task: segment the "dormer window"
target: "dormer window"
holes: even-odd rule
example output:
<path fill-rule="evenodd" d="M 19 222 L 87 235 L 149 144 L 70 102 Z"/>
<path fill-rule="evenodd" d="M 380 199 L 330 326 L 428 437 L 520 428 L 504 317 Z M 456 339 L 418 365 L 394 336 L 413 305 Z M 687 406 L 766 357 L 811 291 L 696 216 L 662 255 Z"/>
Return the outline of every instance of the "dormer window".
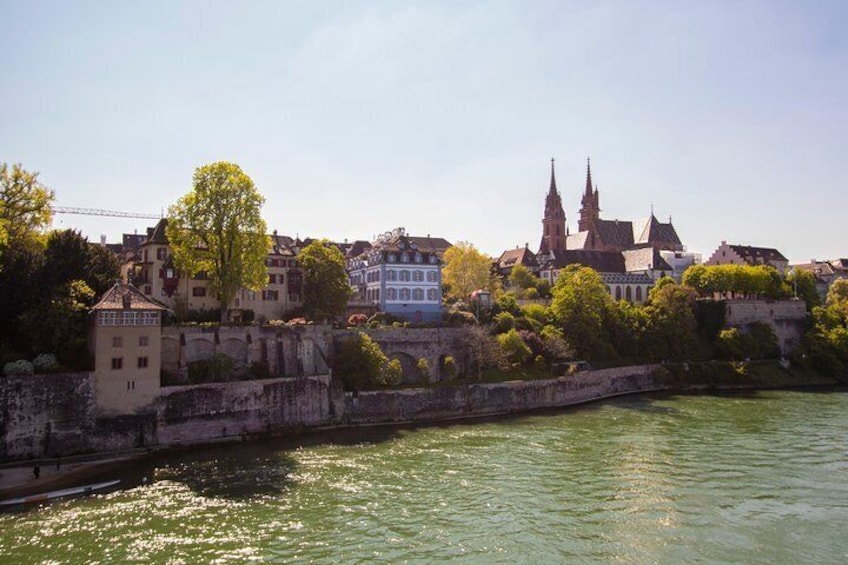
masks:
<path fill-rule="evenodd" d="M 423 257 L 421 253 L 420 252 L 416 252 L 415 257 L 414 259 L 416 263 L 422 263 L 423 261 Z"/>
<path fill-rule="evenodd" d="M 403 253 L 401 256 L 401 262 L 404 263 L 408 263 L 409 261 L 409 256 L 407 253 Z"/>
<path fill-rule="evenodd" d="M 431 255 L 429 259 L 430 264 L 436 264 L 438 261 L 438 257 L 435 255 Z"/>
<path fill-rule="evenodd" d="M 388 254 L 388 261 L 389 263 L 393 263 L 397 262 L 397 255 L 393 253 L 389 253 L 391 254 Z"/>

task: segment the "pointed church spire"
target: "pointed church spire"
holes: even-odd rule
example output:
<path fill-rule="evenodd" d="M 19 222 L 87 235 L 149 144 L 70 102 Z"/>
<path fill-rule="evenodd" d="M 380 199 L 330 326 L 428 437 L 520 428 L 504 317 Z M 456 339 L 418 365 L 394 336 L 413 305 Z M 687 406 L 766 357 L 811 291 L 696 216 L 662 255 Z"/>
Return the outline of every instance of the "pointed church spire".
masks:
<path fill-rule="evenodd" d="M 593 187 L 591 176 L 590 159 L 591 158 L 587 157 L 587 168 L 586 187 L 585 191 L 587 195 L 592 195 L 592 185 Z"/>
<path fill-rule="evenodd" d="M 555 160 L 552 156 L 551 161 L 551 175 L 550 188 L 549 193 L 556 194 L 557 190 L 555 176 Z"/>

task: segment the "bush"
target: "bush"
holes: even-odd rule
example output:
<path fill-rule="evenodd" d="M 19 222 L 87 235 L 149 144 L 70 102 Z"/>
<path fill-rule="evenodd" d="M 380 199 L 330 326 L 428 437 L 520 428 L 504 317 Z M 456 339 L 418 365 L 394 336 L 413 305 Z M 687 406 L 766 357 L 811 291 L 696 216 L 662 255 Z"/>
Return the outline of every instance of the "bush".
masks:
<path fill-rule="evenodd" d="M 57 369 L 59 365 L 55 355 L 48 353 L 44 353 L 37 356 L 32 363 L 35 370 L 40 373 L 47 372 Z"/>
<path fill-rule="evenodd" d="M 459 327 L 467 325 L 477 325 L 477 319 L 473 313 L 462 311 L 452 310 L 443 315 L 444 324 L 450 327 Z"/>
<path fill-rule="evenodd" d="M 426 358 L 422 357 L 417 360 L 417 367 L 421 377 L 424 382 L 429 381 L 430 375 L 430 369 L 429 364 Z"/>
<path fill-rule="evenodd" d="M 494 316 L 494 331 L 498 334 L 503 334 L 515 328 L 515 319 L 514 315 L 507 311 L 503 311 Z"/>
<path fill-rule="evenodd" d="M 390 386 L 396 385 L 401 382 L 403 373 L 402 365 L 399 359 L 392 359 L 387 362 L 383 371 L 383 384 Z"/>
<path fill-rule="evenodd" d="M 33 364 L 25 360 L 20 360 L 4 364 L 3 373 L 6 376 L 26 376 L 35 374 Z"/>
<path fill-rule="evenodd" d="M 355 332 L 355 334 L 339 342 L 333 357 L 333 372 L 340 377 L 346 390 L 362 390 L 386 384 L 384 373 L 389 364 L 389 360 L 382 351 L 378 343 L 374 342 L 370 336 L 362 332 Z"/>
<path fill-rule="evenodd" d="M 458 373 L 458 370 L 456 362 L 453 356 L 448 355 L 443 358 L 441 370 L 442 375 L 452 379 L 456 377 Z"/>
<path fill-rule="evenodd" d="M 509 362 L 519 365 L 524 363 L 533 355 L 530 349 L 515 329 L 510 329 L 508 332 L 498 335 L 497 338 L 498 343 L 503 353 Z"/>
<path fill-rule="evenodd" d="M 268 361 L 255 361 L 248 367 L 247 378 L 255 380 L 260 379 L 266 379 L 270 377 L 270 369 Z"/>
<path fill-rule="evenodd" d="M 193 384 L 226 381 L 231 379 L 234 365 L 233 360 L 225 354 L 221 353 L 217 353 L 210 358 L 187 363 L 188 377 L 189 382 Z"/>
<path fill-rule="evenodd" d="M 371 316 L 368 320 L 369 325 L 374 322 L 376 322 L 380 325 L 392 325 L 396 322 L 401 322 L 401 319 L 391 314 L 384 312 L 377 312 Z"/>

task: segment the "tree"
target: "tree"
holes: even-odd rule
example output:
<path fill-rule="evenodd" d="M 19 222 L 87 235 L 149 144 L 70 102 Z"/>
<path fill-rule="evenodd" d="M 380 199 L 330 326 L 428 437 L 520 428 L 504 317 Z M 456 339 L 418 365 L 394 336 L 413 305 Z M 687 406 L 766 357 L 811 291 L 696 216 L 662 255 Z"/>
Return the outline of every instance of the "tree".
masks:
<path fill-rule="evenodd" d="M 12 248 L 23 245 L 27 245 L 39 239 L 51 222 L 52 216 L 51 206 L 55 198 L 54 192 L 37 181 L 38 173 L 31 173 L 22 168 L 21 164 L 15 164 L 10 167 L 5 162 L 0 164 L 0 250 L 6 247 Z"/>
<path fill-rule="evenodd" d="M 396 384 L 402 373 L 399 362 L 390 362 L 377 343 L 367 334 L 361 331 L 340 341 L 333 357 L 333 372 L 340 377 L 346 390 L 359 390 L 392 384 Z"/>
<path fill-rule="evenodd" d="M 786 278 L 786 284 L 793 294 L 805 301 L 808 311 L 812 311 L 813 308 L 821 304 L 820 297 L 816 288 L 816 283 L 814 275 L 812 273 L 795 268 Z"/>
<path fill-rule="evenodd" d="M 642 354 L 653 360 L 672 359 L 687 359 L 697 355 L 698 344 L 696 334 L 697 326 L 695 312 L 696 292 L 687 286 L 675 284 L 673 281 L 659 286 L 651 291 L 649 302 L 645 308 L 646 324 L 642 342 Z"/>
<path fill-rule="evenodd" d="M 268 283 L 265 261 L 270 243 L 266 231 L 266 225 L 261 216 L 261 209 L 264 199 L 257 191 L 251 179 L 235 163 L 219 162 L 196 168 L 193 179 L 193 189 L 169 209 L 169 220 L 166 231 L 177 267 L 192 276 L 205 271 L 211 289 L 220 301 L 221 321 L 226 321 L 228 308 L 239 287 L 258 291 Z"/>
<path fill-rule="evenodd" d="M 490 272 L 491 260 L 479 251 L 473 244 L 466 242 L 459 242 L 446 250 L 444 254 L 444 266 L 442 274 L 442 279 L 447 289 L 447 296 L 449 300 L 468 300 L 472 292 L 479 289 L 489 289 L 491 285 L 491 277 Z"/>
<path fill-rule="evenodd" d="M 505 357 L 512 363 L 516 365 L 522 365 L 530 358 L 532 354 L 531 350 L 519 334 L 515 329 L 511 329 L 507 332 L 497 336 L 498 343 Z"/>
<path fill-rule="evenodd" d="M 552 314 L 563 331 L 565 337 L 579 356 L 589 359 L 608 358 L 617 356 L 615 350 L 610 343 L 606 334 L 606 329 L 613 310 L 614 304 L 599 274 L 590 268 L 577 265 L 570 265 L 561 270 L 553 291 L 553 299 L 550 309 Z"/>
<path fill-rule="evenodd" d="M 344 313 L 351 293 L 345 266 L 344 257 L 339 249 L 326 240 L 315 240 L 302 249 L 298 255 L 298 261 L 304 271 L 304 312 L 310 319 L 320 320 L 333 318 Z"/>

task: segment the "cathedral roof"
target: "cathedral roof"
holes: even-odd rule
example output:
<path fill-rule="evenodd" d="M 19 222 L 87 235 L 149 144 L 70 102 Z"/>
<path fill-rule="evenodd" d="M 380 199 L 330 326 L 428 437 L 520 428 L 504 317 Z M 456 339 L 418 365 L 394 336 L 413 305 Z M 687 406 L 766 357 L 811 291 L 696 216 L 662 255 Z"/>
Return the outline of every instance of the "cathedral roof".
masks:
<path fill-rule="evenodd" d="M 603 242 L 608 245 L 623 248 L 628 248 L 634 246 L 633 227 L 633 223 L 629 221 L 609 220 L 596 220 L 595 225 L 598 233 Z"/>
<path fill-rule="evenodd" d="M 572 249 L 576 250 L 585 248 L 588 234 L 588 231 L 581 231 L 581 232 L 570 234 L 566 237 L 566 249 L 572 250 Z"/>
<path fill-rule="evenodd" d="M 635 245 L 636 244 L 671 243 L 675 245 L 682 245 L 674 227 L 671 223 L 660 223 L 652 213 L 650 216 L 633 222 L 633 237 Z"/>
<path fill-rule="evenodd" d="M 626 273 L 624 257 L 620 252 L 575 250 L 553 251 L 550 260 L 545 264 L 545 268 L 551 268 L 560 269 L 572 264 L 577 264 L 591 268 L 600 273 Z"/>
<path fill-rule="evenodd" d="M 626 250 L 622 253 L 624 257 L 626 272 L 654 270 L 657 271 L 673 271 L 673 268 L 663 258 L 660 254 L 658 249 L 651 247 L 636 249 Z"/>

